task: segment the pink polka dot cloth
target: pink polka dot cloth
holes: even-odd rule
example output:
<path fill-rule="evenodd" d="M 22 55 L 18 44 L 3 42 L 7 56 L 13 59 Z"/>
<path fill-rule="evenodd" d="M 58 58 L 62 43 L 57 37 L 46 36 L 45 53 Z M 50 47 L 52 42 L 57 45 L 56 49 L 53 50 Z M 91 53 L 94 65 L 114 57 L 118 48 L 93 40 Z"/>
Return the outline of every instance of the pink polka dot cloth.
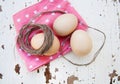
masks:
<path fill-rule="evenodd" d="M 13 15 L 14 24 L 16 29 L 17 35 L 18 35 L 20 30 L 23 25 L 28 23 L 29 21 L 30 23 L 31 18 L 37 14 L 44 11 L 50 11 L 57 10 L 66 11 L 64 12 L 73 14 L 77 16 L 78 20 L 85 24 L 86 24 L 84 20 L 82 18 L 78 13 L 71 5 L 67 0 L 41 0 L 40 2 L 33 5 L 24 9 Z M 60 51 L 59 51 L 55 54 L 51 56 L 36 56 L 30 55 L 30 54 L 23 51 L 18 47 L 17 48 L 17 49 L 20 54 L 20 55 L 25 62 L 26 65 L 29 71 L 32 71 L 38 68 L 43 65 L 48 63 L 53 60 L 54 60 L 59 57 L 62 56 L 61 54 L 60 56 Z M 55 13 L 51 13 L 42 15 L 40 16 L 36 19 L 32 21 L 34 23 L 45 24 L 49 26 L 51 28 L 53 27 L 53 23 L 56 18 L 62 14 L 56 12 Z M 63 56 L 65 54 L 66 54 L 71 51 L 69 40 L 67 40 L 64 44 L 63 48 L 62 46 L 61 47 Z M 77 29 L 81 29 L 86 30 L 87 28 L 87 27 L 82 25 L 79 23 L 77 27 Z M 61 44 L 63 43 L 62 42 L 66 39 L 64 38 L 58 37 L 60 41 Z M 16 45 L 17 47 L 17 44 Z"/>

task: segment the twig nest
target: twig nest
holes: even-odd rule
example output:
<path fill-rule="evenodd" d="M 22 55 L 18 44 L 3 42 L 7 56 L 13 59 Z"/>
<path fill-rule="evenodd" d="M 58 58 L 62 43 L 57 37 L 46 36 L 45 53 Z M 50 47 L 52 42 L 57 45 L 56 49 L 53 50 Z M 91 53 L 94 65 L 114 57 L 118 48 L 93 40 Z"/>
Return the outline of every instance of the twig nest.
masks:
<path fill-rule="evenodd" d="M 39 56 L 43 55 L 46 51 L 48 51 L 51 46 L 52 46 L 54 38 L 54 35 L 52 31 L 49 26 L 48 26 L 44 24 L 27 24 L 25 25 L 24 25 L 21 29 L 17 39 L 17 44 L 19 47 L 21 49 L 25 52 L 30 54 L 33 55 L 41 55 Z M 40 31 L 43 31 L 44 35 L 42 34 L 38 34 L 39 32 L 43 33 Z M 37 31 L 38 33 L 35 32 Z M 33 35 L 34 33 L 34 37 Z"/>

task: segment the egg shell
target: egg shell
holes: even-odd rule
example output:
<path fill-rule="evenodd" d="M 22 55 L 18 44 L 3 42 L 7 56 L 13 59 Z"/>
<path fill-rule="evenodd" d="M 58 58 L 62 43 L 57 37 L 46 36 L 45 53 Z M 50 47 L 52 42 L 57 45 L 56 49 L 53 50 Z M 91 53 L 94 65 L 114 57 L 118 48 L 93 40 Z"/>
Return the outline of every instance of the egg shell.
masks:
<path fill-rule="evenodd" d="M 77 30 L 73 32 L 70 40 L 70 45 L 72 50 L 75 55 L 80 56 L 84 56 L 88 54 L 89 54 L 92 49 L 92 40 L 88 33 L 82 30 Z"/>
<path fill-rule="evenodd" d="M 39 34 L 34 35 L 31 40 L 31 42 L 30 42 L 32 47 L 35 49 L 39 49 L 42 45 L 44 41 L 44 34 L 43 33 L 39 33 Z"/>
<path fill-rule="evenodd" d="M 76 28 L 78 24 L 78 20 L 76 16 L 72 14 L 62 14 L 64 15 L 59 15 L 61 16 L 57 17 L 53 24 L 53 29 L 56 33 L 57 35 L 62 36 L 66 36 L 73 32 Z"/>
<path fill-rule="evenodd" d="M 48 51 L 44 53 L 44 55 L 49 56 L 54 54 L 58 52 L 60 47 L 60 43 L 59 39 L 55 36 L 54 37 L 53 44 L 52 45 Z"/>
<path fill-rule="evenodd" d="M 31 46 L 35 49 L 39 49 L 42 45 L 44 41 L 44 33 L 40 33 L 35 35 L 34 35 L 31 40 Z M 48 51 L 43 54 L 44 55 L 49 56 L 54 54 L 58 52 L 60 47 L 60 43 L 57 37 L 55 35 L 54 37 L 53 44 L 52 45 Z"/>

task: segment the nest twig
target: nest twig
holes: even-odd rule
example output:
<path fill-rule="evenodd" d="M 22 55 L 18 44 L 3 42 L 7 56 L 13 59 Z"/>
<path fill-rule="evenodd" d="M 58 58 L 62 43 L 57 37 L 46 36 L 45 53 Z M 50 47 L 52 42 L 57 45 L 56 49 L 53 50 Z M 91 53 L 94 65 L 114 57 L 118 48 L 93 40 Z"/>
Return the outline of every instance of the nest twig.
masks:
<path fill-rule="evenodd" d="M 52 33 L 51 27 L 50 29 L 47 25 L 41 24 L 26 24 L 28 25 L 24 25 L 20 31 L 17 39 L 17 42 L 20 48 L 28 53 L 29 53 L 33 55 L 41 55 L 47 51 L 51 46 L 53 42 L 54 36 L 53 31 Z M 29 38 L 32 32 L 33 34 L 33 32 L 37 30 L 40 31 L 41 29 L 44 33 L 44 42 L 40 48 L 38 49 L 33 49 L 31 46 Z"/>

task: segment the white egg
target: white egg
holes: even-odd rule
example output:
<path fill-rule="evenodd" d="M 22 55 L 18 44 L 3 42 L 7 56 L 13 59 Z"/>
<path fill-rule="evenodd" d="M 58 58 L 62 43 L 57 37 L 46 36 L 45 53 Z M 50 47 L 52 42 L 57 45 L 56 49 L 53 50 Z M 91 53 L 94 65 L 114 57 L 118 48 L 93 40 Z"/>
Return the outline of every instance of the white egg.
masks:
<path fill-rule="evenodd" d="M 35 35 L 34 35 L 31 40 L 31 46 L 35 49 L 39 49 L 42 45 L 44 41 L 44 33 L 40 33 Z M 52 45 L 47 52 L 44 53 L 44 55 L 49 56 L 54 54 L 58 52 L 60 47 L 60 43 L 57 37 L 55 35 L 54 37 L 53 44 Z"/>
<path fill-rule="evenodd" d="M 74 54 L 78 56 L 84 56 L 88 54 L 89 54 L 92 49 L 92 40 L 90 36 L 89 37 L 88 33 L 82 30 L 78 30 L 74 31 L 71 37 L 70 42 L 71 48 Z"/>
<path fill-rule="evenodd" d="M 76 28 L 78 24 L 78 20 L 76 16 L 72 14 L 64 14 L 60 16 L 56 18 L 56 19 L 53 24 L 53 28 L 57 35 L 62 36 L 66 36 L 73 32 Z"/>

